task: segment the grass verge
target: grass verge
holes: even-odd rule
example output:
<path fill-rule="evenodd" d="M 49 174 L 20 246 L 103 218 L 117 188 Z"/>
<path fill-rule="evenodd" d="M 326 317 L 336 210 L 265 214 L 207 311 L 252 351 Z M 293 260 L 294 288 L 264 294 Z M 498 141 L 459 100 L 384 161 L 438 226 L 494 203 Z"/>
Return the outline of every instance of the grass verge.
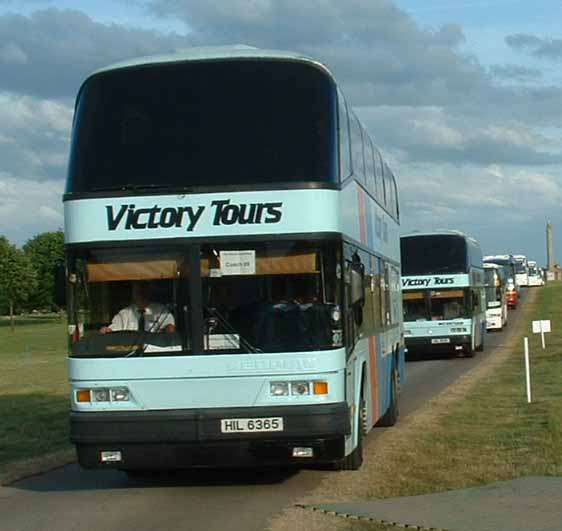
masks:
<path fill-rule="evenodd" d="M 69 408 L 66 357 L 66 323 L 58 315 L 17 317 L 15 332 L 11 331 L 8 320 L 0 317 L 0 483 L 5 483 L 12 479 L 60 462 L 70 460 L 72 455 L 68 431 L 68 414 Z"/>
<path fill-rule="evenodd" d="M 531 291 L 516 323 L 514 332 L 507 343 L 496 349 L 491 356 L 414 414 L 401 420 L 395 428 L 387 430 L 367 445 L 365 462 L 360 471 L 329 474 L 312 494 L 299 502 L 304 504 L 423 494 L 444 490 L 471 487 L 527 475 L 562 475 L 562 343 L 562 283 L 552 283 L 542 289 Z M 387 531 L 395 528 L 373 523 L 350 521 L 291 507 L 271 523 L 271 530 L 301 529 L 314 530 L 329 529 Z M 530 335 L 533 389 L 533 404 L 526 404 L 522 350 L 522 335 Z M 552 319 L 553 332 L 547 336 L 547 348 L 542 350 L 539 337 L 529 333 L 531 319 Z"/>

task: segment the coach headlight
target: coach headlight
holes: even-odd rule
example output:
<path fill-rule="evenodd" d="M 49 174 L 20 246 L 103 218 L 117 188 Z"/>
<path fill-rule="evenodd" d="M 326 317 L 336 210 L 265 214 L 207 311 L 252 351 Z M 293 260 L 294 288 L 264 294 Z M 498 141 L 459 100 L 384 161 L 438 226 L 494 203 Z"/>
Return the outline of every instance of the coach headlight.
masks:
<path fill-rule="evenodd" d="M 294 382 L 291 382 L 291 395 L 296 396 L 300 396 L 309 395 L 311 386 L 309 381 L 298 381 Z"/>
<path fill-rule="evenodd" d="M 92 395 L 94 399 L 95 402 L 109 402 L 110 400 L 110 393 L 109 389 L 105 388 L 97 388 L 92 391 Z"/>
<path fill-rule="evenodd" d="M 288 396 L 289 394 L 289 383 L 287 382 L 270 382 L 270 394 L 273 396 Z"/>
<path fill-rule="evenodd" d="M 124 401 L 129 401 L 130 397 L 130 393 L 128 388 L 124 387 L 120 387 L 118 388 L 111 388 L 110 391 L 111 400 L 112 402 L 117 401 L 117 402 Z"/>

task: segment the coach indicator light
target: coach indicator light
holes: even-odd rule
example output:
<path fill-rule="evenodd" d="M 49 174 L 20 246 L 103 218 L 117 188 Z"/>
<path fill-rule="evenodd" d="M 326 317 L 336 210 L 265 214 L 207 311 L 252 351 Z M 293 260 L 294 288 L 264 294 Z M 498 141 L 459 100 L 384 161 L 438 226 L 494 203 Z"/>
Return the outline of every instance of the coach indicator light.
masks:
<path fill-rule="evenodd" d="M 91 400 L 91 393 L 89 389 L 80 389 L 76 391 L 76 401 L 80 403 L 90 402 Z"/>
<path fill-rule="evenodd" d="M 313 383 L 314 394 L 317 395 L 324 395 L 328 394 L 328 383 L 323 381 L 317 381 Z"/>

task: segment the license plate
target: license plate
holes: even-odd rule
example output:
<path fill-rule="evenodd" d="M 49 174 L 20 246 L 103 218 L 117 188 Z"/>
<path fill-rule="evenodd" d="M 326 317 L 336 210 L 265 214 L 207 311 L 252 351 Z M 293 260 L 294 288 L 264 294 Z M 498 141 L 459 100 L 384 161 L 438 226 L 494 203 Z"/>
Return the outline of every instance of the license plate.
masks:
<path fill-rule="evenodd" d="M 221 419 L 221 433 L 244 433 L 267 432 L 278 432 L 284 430 L 282 417 L 271 417 L 269 418 L 249 418 L 227 419 Z"/>
<path fill-rule="evenodd" d="M 450 343 L 450 338 L 433 338 L 431 341 L 432 344 L 446 344 Z"/>

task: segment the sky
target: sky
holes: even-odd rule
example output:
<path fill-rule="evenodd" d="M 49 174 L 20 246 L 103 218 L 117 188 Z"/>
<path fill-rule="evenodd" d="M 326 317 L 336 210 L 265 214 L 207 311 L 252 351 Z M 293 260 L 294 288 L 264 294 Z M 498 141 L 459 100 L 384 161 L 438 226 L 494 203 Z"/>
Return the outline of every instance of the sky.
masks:
<path fill-rule="evenodd" d="M 205 0 L 0 0 L 0 233 L 19 246 L 38 233 L 63 227 L 62 196 L 68 158 L 74 99 L 82 80 L 92 71 L 115 61 L 199 45 L 242 43 L 255 46 L 304 52 L 324 62 L 333 71 L 347 98 L 393 168 L 399 183 L 403 233 L 453 227 L 476 237 L 486 254 L 507 253 L 525 254 L 545 264 L 545 226 L 548 219 L 554 224 L 555 258 L 562 262 L 562 31 L 562 2 L 551 0 L 348 0 L 237 0 L 214 2 Z"/>

